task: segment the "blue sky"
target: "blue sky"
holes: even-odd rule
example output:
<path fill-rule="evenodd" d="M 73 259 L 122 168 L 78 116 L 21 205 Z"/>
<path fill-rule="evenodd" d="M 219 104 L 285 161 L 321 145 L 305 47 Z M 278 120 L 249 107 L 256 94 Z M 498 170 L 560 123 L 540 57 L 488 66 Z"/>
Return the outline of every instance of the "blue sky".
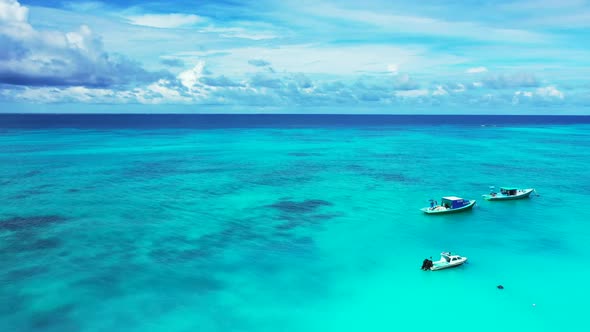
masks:
<path fill-rule="evenodd" d="M 590 114 L 590 3 L 584 0 L 492 1 L 312 1 L 304 0 L 266 1 L 116 1 L 0 0 L 0 112 L 151 112 L 424 113 Z"/>

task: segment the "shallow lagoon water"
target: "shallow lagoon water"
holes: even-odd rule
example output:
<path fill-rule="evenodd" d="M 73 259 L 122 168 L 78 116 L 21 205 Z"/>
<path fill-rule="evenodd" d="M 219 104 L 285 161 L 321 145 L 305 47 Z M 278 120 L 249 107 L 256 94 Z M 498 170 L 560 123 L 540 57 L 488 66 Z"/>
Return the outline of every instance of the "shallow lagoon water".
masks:
<path fill-rule="evenodd" d="M 590 240 L 587 167 L 590 156 L 590 124 L 586 123 L 512 123 L 496 118 L 485 123 L 405 124 L 291 125 L 284 122 L 271 126 L 215 126 L 211 128 L 163 128 L 127 125 L 115 127 L 42 126 L 4 129 L 0 137 L 0 324 L 14 331 L 312 331 L 405 330 L 478 331 L 571 330 L 585 325 L 588 285 L 587 244 Z M 423 215 L 418 209 L 447 194 L 478 200 L 472 212 L 440 216 Z M 491 184 L 536 188 L 539 196 L 511 202 L 487 202 L 481 198 Z M 467 265 L 446 271 L 426 272 L 419 270 L 423 259 L 448 250 L 470 257 Z"/>

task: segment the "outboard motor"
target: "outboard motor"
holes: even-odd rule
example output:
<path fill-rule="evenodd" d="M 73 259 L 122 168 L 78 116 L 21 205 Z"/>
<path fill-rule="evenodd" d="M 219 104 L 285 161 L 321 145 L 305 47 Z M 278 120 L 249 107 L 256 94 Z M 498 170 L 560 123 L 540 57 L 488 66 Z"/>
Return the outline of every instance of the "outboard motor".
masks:
<path fill-rule="evenodd" d="M 431 260 L 427 259 L 426 258 L 423 262 L 422 268 L 420 269 L 427 271 L 425 270 L 429 270 L 433 265 L 433 262 Z"/>

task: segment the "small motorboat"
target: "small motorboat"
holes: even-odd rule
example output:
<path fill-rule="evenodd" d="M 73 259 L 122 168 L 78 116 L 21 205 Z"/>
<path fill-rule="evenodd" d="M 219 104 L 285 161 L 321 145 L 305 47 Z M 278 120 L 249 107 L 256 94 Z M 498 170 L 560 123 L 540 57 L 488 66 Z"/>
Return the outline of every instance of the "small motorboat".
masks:
<path fill-rule="evenodd" d="M 448 268 L 455 267 L 461 265 L 467 261 L 467 257 L 463 257 L 458 255 L 454 255 L 449 252 L 442 252 L 440 260 L 436 261 L 432 261 L 431 259 L 426 259 L 423 261 L 422 270 L 430 270 L 434 271 Z"/>
<path fill-rule="evenodd" d="M 529 197 L 533 191 L 536 191 L 532 188 L 524 189 L 509 187 L 501 187 L 499 193 L 495 191 L 493 186 L 492 186 L 489 194 L 483 195 L 484 199 L 492 201 L 497 200 L 510 200 L 521 199 Z"/>
<path fill-rule="evenodd" d="M 449 196 L 441 198 L 441 203 L 439 206 L 436 201 L 430 200 L 431 206 L 420 209 L 420 210 L 428 214 L 432 214 L 451 213 L 465 211 L 471 209 L 475 205 L 476 201 L 474 200 L 468 200 L 461 198 L 453 196 Z"/>

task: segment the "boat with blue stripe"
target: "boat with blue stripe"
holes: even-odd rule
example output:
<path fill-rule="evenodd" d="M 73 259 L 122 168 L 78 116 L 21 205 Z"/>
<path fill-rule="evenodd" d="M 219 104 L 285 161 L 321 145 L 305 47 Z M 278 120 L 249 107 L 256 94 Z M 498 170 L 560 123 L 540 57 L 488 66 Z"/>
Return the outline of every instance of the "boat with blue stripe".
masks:
<path fill-rule="evenodd" d="M 440 206 L 436 200 L 430 200 L 430 207 L 426 207 L 421 209 L 420 210 L 428 214 L 437 214 L 452 213 L 466 211 L 472 209 L 476 202 L 475 200 L 469 200 L 454 196 L 449 196 L 441 198 L 441 202 Z"/>

